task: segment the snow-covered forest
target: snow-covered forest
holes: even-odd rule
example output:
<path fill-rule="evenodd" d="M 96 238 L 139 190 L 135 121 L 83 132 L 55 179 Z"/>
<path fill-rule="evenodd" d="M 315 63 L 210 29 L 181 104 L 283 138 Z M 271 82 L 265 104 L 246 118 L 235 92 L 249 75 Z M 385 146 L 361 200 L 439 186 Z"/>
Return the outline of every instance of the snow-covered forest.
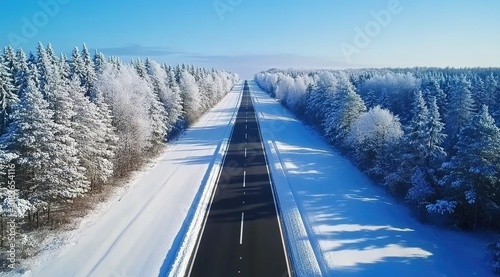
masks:
<path fill-rule="evenodd" d="M 424 209 L 430 213 L 451 214 L 459 228 L 474 229 L 480 226 L 500 227 L 500 188 L 499 184 L 500 172 L 500 97 L 499 69 L 423 69 L 383 69 L 326 71 L 284 71 L 272 70 L 257 74 L 255 78 L 260 86 L 309 123 L 317 126 L 328 141 L 348 155 L 378 183 L 386 187 L 397 196 L 405 199 L 410 204 Z"/>
<path fill-rule="evenodd" d="M 414 68 L 410 69 L 369 69 L 328 71 L 272 70 L 256 74 L 255 79 L 261 88 L 278 99 L 304 121 L 316 127 L 327 140 L 368 174 L 374 182 L 383 186 L 399 199 L 404 200 L 421 220 L 436 220 L 459 229 L 472 230 L 479 228 L 500 229 L 500 130 L 498 126 L 500 119 L 500 69 L 489 68 L 461 69 Z M 491 246 L 499 248 L 500 243 Z"/>
<path fill-rule="evenodd" d="M 73 199 L 81 197 L 94 189 L 126 176 L 159 150 L 164 143 L 187 127 L 229 92 L 238 79 L 237 75 L 228 72 L 185 65 L 172 66 L 147 59 L 125 63 L 115 57 L 106 58 L 99 51 L 91 55 L 84 44 L 82 51 L 75 47 L 69 59 L 65 54 L 57 55 L 50 43 L 46 47 L 40 43 L 35 54 L 27 54 L 21 49 L 5 48 L 0 58 L 0 173 L 0 184 L 0 213 L 2 220 L 13 217 L 32 226 L 42 225 L 50 219 L 50 209 L 54 207 L 60 208 Z M 1 224 L 2 238 L 0 242 L 4 245 L 5 224 Z M 39 220 L 40 213 L 44 214 L 44 220 Z"/>

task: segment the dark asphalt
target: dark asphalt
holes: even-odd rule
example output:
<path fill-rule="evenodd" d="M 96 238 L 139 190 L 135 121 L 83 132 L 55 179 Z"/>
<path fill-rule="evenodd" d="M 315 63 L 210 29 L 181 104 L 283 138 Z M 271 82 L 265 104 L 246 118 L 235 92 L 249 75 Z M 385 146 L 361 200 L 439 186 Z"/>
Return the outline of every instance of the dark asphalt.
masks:
<path fill-rule="evenodd" d="M 282 237 L 280 232 L 276 210 L 257 122 L 247 82 L 245 82 L 242 99 L 226 156 L 204 230 L 196 252 L 189 276 L 197 277 L 224 276 L 280 277 L 288 275 L 287 265 Z"/>

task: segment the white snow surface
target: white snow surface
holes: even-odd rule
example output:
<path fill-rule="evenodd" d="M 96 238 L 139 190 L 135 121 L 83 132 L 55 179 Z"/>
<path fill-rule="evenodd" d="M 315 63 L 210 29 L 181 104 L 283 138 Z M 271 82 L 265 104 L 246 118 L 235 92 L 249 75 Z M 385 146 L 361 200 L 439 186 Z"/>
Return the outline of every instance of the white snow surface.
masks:
<path fill-rule="evenodd" d="M 189 226 L 199 211 L 204 210 L 199 203 L 205 204 L 204 195 L 211 188 L 204 188 L 207 183 L 212 184 L 214 162 L 220 162 L 221 148 L 227 142 L 243 86 L 239 84 L 219 103 L 201 118 L 154 162 L 152 167 L 138 176 L 119 198 L 97 214 L 90 214 L 85 224 L 70 233 L 70 237 L 66 239 L 64 245 L 46 251 L 32 264 L 34 268 L 25 272 L 24 276 L 44 277 L 67 276 L 164 276 L 170 272 L 180 248 L 188 232 Z"/>
<path fill-rule="evenodd" d="M 398 203 L 381 188 L 371 183 L 369 179 L 344 157 L 334 150 L 317 135 L 297 119 L 277 101 L 261 91 L 253 81 L 250 85 L 275 186 L 277 192 L 293 267 L 298 276 L 447 276 L 451 277 L 466 276 L 493 276 L 484 262 L 485 241 L 482 236 L 441 229 L 420 223 L 412 217 L 406 207 Z"/>

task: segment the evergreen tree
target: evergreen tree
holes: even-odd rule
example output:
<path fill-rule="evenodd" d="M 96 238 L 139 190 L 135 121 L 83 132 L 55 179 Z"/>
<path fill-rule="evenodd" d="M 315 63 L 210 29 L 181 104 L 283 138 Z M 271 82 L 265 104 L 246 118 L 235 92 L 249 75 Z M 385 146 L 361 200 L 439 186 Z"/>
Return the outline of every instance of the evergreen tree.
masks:
<path fill-rule="evenodd" d="M 93 60 L 94 64 L 94 70 L 96 73 L 97 74 L 95 75 L 102 74 L 106 61 L 103 53 L 96 50 L 94 56 Z"/>
<path fill-rule="evenodd" d="M 429 118 L 429 112 L 425 101 L 421 92 L 419 91 L 415 96 L 415 101 L 413 105 L 412 118 L 409 125 L 408 132 L 404 139 L 408 150 L 407 154 L 405 156 L 405 161 L 411 164 L 411 167 L 424 165 L 424 159 L 430 155 L 428 147 L 429 147 L 429 138 L 430 138 L 428 126 Z"/>
<path fill-rule="evenodd" d="M 56 167 L 53 160 L 56 156 L 59 149 L 53 130 L 57 128 L 56 124 L 52 121 L 53 113 L 49 108 L 49 105 L 37 88 L 32 78 L 27 78 L 25 83 L 21 86 L 20 91 L 21 99 L 14 112 L 13 117 L 13 121 L 9 126 L 8 133 L 0 139 L 3 144 L 7 145 L 7 148 L 17 154 L 18 157 L 16 161 L 21 167 L 23 179 L 23 185 L 20 189 L 29 196 L 32 202 L 36 202 L 41 201 L 45 202 L 53 200 L 63 195 L 67 195 L 79 192 L 72 190 L 62 190 L 62 188 L 56 185 L 59 181 L 55 170 L 61 170 Z"/>
<path fill-rule="evenodd" d="M 483 106 L 478 114 L 471 118 L 467 126 L 462 129 L 459 135 L 457 144 L 455 145 L 456 153 L 448 163 L 443 164 L 443 169 L 448 172 L 442 180 L 442 185 L 446 186 L 446 201 L 454 201 L 458 204 L 458 208 L 455 212 L 457 218 L 462 226 L 468 228 L 475 229 L 479 219 L 485 217 L 496 209 L 500 204 L 500 198 L 498 197 L 500 190 L 498 185 L 499 181 L 500 165 L 500 130 L 495 124 L 494 120 L 489 114 L 487 106 Z"/>
<path fill-rule="evenodd" d="M 167 126 L 170 130 L 175 132 L 181 126 L 178 126 L 182 118 L 183 112 L 183 105 L 179 86 L 176 81 L 174 69 L 165 65 L 164 69 L 167 74 L 167 90 L 165 95 L 168 100 L 165 102 L 168 103 L 166 110 L 168 111 Z"/>
<path fill-rule="evenodd" d="M 485 85 L 486 87 L 485 99 L 483 100 L 484 104 L 488 106 L 491 112 L 491 113 L 497 124 L 499 124 L 500 120 L 500 85 L 497 78 L 491 73 L 486 79 Z"/>
<path fill-rule="evenodd" d="M 342 143 L 349 131 L 351 124 L 364 112 L 366 112 L 366 107 L 360 96 L 356 94 L 354 86 L 347 80 L 339 86 L 339 91 L 337 91 L 333 106 L 327 113 L 326 115 L 324 127 L 326 136 L 335 142 Z"/>
<path fill-rule="evenodd" d="M 411 185 L 405 198 L 419 207 L 419 208 L 426 204 L 430 197 L 435 194 L 435 190 L 433 186 L 428 182 L 427 173 L 426 175 L 425 170 L 419 167 L 415 167 L 412 173 L 410 183 Z"/>
<path fill-rule="evenodd" d="M 82 51 L 82 57 L 84 74 L 83 74 L 81 82 L 82 82 L 82 86 L 84 87 L 86 96 L 90 96 L 92 90 L 95 85 L 97 78 L 95 67 L 93 59 L 92 59 L 87 47 L 86 44 L 83 44 Z"/>
<path fill-rule="evenodd" d="M 483 105 L 489 105 L 489 102 L 487 90 L 485 86 L 485 83 L 481 77 L 476 75 L 473 80 L 472 85 L 472 93 L 474 102 L 479 108 Z"/>
<path fill-rule="evenodd" d="M 184 113 L 188 124 L 194 123 L 197 118 L 200 114 L 199 110 L 201 105 L 200 102 L 199 88 L 194 77 L 187 70 L 183 70 L 180 75 L 180 80 L 179 84 L 182 100 Z"/>
<path fill-rule="evenodd" d="M 430 77 L 430 80 L 425 84 L 424 89 L 428 92 L 424 98 L 425 98 L 428 103 L 432 102 L 432 97 L 436 97 L 436 103 L 439 108 L 441 118 L 442 117 L 443 117 L 447 114 L 447 110 L 448 104 L 447 96 L 443 89 L 442 90 L 438 81 L 435 77 Z"/>
<path fill-rule="evenodd" d="M 8 69 L 2 56 L 0 56 L 0 134 L 3 134 L 5 131 L 9 122 L 9 117 L 13 110 L 13 106 L 18 100 L 16 93 L 16 89 L 14 85 L 14 80 L 12 74 Z"/>
<path fill-rule="evenodd" d="M 51 44 L 52 43 L 48 43 L 46 49 L 47 58 L 48 58 L 52 66 L 56 66 L 59 62 L 58 57 L 53 48 Z"/>
<path fill-rule="evenodd" d="M 76 141 L 80 163 L 85 169 L 85 173 L 86 179 L 90 181 L 91 188 L 97 184 L 102 184 L 112 176 L 113 172 L 113 167 L 114 147 L 116 140 L 114 137 L 111 122 L 105 119 L 101 113 L 98 106 L 84 96 L 85 88 L 80 86 L 81 82 L 75 75 L 68 83 L 70 95 L 74 103 L 74 111 L 73 122 L 78 126 L 73 133 L 72 136 Z"/>
<path fill-rule="evenodd" d="M 429 116 L 427 126 L 429 138 L 428 137 L 427 152 L 427 159 L 425 165 L 429 167 L 432 170 L 440 165 L 447 154 L 442 146 L 446 136 L 443 132 L 444 128 L 444 123 L 442 123 L 439 110 L 437 103 L 437 99 L 435 97 L 431 97 L 429 105 Z"/>
<path fill-rule="evenodd" d="M 429 131 L 428 127 L 429 113 L 426 103 L 421 92 L 420 91 L 415 94 L 415 99 L 413 104 L 412 115 L 409 125 L 403 139 L 404 149 L 401 156 L 399 158 L 399 165 L 397 171 L 393 173 L 398 176 L 388 176 L 386 185 L 393 187 L 398 187 L 397 191 L 401 192 L 403 195 L 406 194 L 408 189 L 411 188 L 412 175 L 417 174 L 417 170 L 422 171 L 426 180 L 427 164 L 426 166 L 425 161 L 429 155 L 428 150 Z"/>
<path fill-rule="evenodd" d="M 82 78 L 83 80 L 85 74 L 84 63 L 79 51 L 78 47 L 75 47 L 72 52 L 70 67 L 71 65 L 71 75 L 73 76 L 77 76 L 81 81 L 83 86 L 83 83 Z"/>
<path fill-rule="evenodd" d="M 455 75 L 450 94 L 449 112 L 447 118 L 447 130 L 451 140 L 450 143 L 451 146 L 455 144 L 458 138 L 457 137 L 460 131 L 469 121 L 472 116 L 473 108 L 474 105 L 471 92 L 471 82 L 467 80 L 465 74 L 460 76 L 456 76 Z"/>
<path fill-rule="evenodd" d="M 49 104 L 49 108 L 53 111 L 52 118 L 55 124 L 52 130 L 58 150 L 54 155 L 52 162 L 55 168 L 53 171 L 54 177 L 53 186 L 60 187 L 61 195 L 60 193 L 61 200 L 75 197 L 88 189 L 89 184 L 84 175 L 85 169 L 80 166 L 76 141 L 73 137 L 74 130 L 80 127 L 72 121 L 75 115 L 73 99 L 69 95 L 69 88 L 63 76 L 68 74 L 61 73 L 61 69 L 66 70 L 65 62 L 61 63 L 60 59 L 55 59 L 59 64 L 52 65 L 49 55 L 42 54 L 39 58 L 39 68 L 43 68 L 45 74 L 40 74 L 40 79 L 43 80 L 44 85 L 41 90 Z"/>

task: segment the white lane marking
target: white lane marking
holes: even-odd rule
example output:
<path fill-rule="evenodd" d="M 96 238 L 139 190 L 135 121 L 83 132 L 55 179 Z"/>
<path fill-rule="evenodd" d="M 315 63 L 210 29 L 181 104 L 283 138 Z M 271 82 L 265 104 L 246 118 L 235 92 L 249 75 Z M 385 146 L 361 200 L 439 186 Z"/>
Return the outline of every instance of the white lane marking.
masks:
<path fill-rule="evenodd" d="M 247 148 L 245 148 L 245 153 L 244 154 L 246 158 L 247 156 Z"/>
<path fill-rule="evenodd" d="M 242 212 L 241 220 L 241 224 L 240 239 L 240 245 L 242 245 L 243 232 L 244 216 L 244 212 Z"/>
<path fill-rule="evenodd" d="M 245 125 L 245 129 L 248 129 L 247 126 L 248 125 Z"/>
<path fill-rule="evenodd" d="M 247 132 L 245 135 L 245 139 L 247 139 Z"/>
<path fill-rule="evenodd" d="M 244 171 L 243 174 L 243 187 L 247 186 L 246 185 L 246 171 Z"/>
<path fill-rule="evenodd" d="M 246 120 L 247 123 L 248 121 L 248 119 L 244 119 Z"/>

